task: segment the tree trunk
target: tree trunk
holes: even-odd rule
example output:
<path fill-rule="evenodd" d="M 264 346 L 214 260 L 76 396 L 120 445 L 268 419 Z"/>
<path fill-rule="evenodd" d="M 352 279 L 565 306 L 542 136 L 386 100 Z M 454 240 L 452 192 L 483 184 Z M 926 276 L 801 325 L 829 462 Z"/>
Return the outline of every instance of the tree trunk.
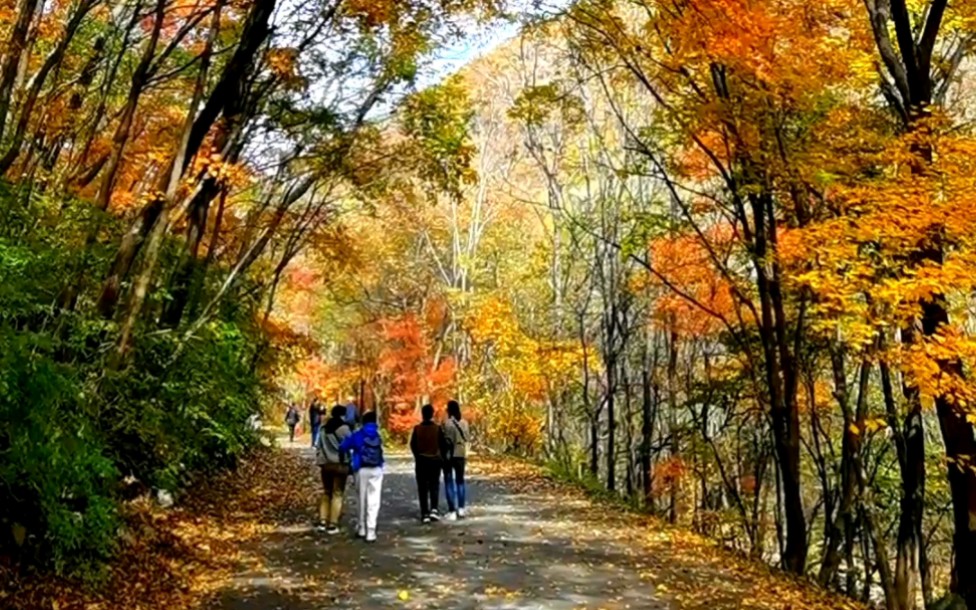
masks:
<path fill-rule="evenodd" d="M 225 189 L 221 195 L 213 225 L 206 255 L 200 266 L 194 282 L 191 286 L 188 311 L 189 317 L 196 317 L 200 303 L 208 271 L 216 255 L 216 250 L 226 208 L 227 193 Z"/>
<path fill-rule="evenodd" d="M 165 200 L 160 197 L 154 197 L 144 208 L 137 219 L 123 237 L 118 248 L 109 273 L 104 282 L 97 305 L 98 310 L 105 319 L 111 319 L 114 315 L 121 293 L 121 280 L 127 275 L 143 241 L 156 222 L 165 204 Z"/>
<path fill-rule="evenodd" d="M 152 234 L 155 224 L 162 218 L 165 222 L 168 200 L 172 198 L 179 180 L 202 143 L 204 137 L 227 104 L 243 105 L 243 82 L 258 50 L 270 33 L 269 24 L 276 0 L 257 0 L 251 7 L 243 29 L 242 36 L 233 56 L 226 66 L 217 85 L 211 94 L 203 110 L 193 123 L 175 155 L 169 173 L 164 172 L 160 182 L 165 181 L 165 198 L 154 197 L 123 239 L 104 284 L 99 301 L 99 308 L 105 318 L 113 315 L 119 299 L 121 282 L 129 273 L 143 243 Z M 226 137 L 231 137 L 231 130 L 229 126 L 224 132 Z M 215 113 L 216 99 L 220 102 Z M 136 308 L 141 309 L 141 301 Z"/>
<path fill-rule="evenodd" d="M 65 27 L 65 32 L 49 54 L 32 80 L 21 108 L 20 113 L 10 145 L 0 160 L 0 174 L 5 176 L 19 155 L 26 131 L 42 88 L 50 73 L 60 65 L 67 49 L 85 17 L 95 5 L 98 0 L 83 0 L 78 6 Z"/>
<path fill-rule="evenodd" d="M 966 602 L 968 608 L 976 608 L 976 441 L 972 425 L 967 418 L 967 412 L 949 396 L 943 394 L 936 397 L 936 411 L 946 452 L 949 485 L 952 500 L 954 529 L 953 540 L 954 560 L 950 588 Z M 927 335 L 934 335 L 938 327 L 948 322 L 947 310 L 939 300 L 925 306 L 923 318 L 923 331 Z M 960 378 L 964 376 L 961 363 L 957 360 L 939 363 L 941 369 L 953 377 Z"/>
<path fill-rule="evenodd" d="M 94 118 L 81 145 L 76 139 L 72 142 L 71 151 L 80 151 L 72 155 L 71 169 L 65 173 L 64 184 L 80 190 L 86 187 L 94 181 L 110 157 L 108 152 L 102 153 L 94 163 L 88 166 L 88 158 L 95 139 L 102 127 L 103 122 L 107 123 L 106 116 L 113 83 L 115 83 L 121 66 L 127 55 L 129 41 L 139 22 L 141 13 L 141 1 L 134 9 L 123 33 L 119 51 L 109 65 L 95 110 L 92 114 Z M 80 129 L 77 135 L 82 134 Z"/>
<path fill-rule="evenodd" d="M 612 304 L 610 310 L 605 316 L 607 325 L 606 370 L 607 392 L 606 391 L 607 428 L 608 434 L 607 438 L 606 461 L 607 474 L 606 487 L 611 492 L 616 490 L 616 453 L 615 449 L 616 435 L 615 395 L 616 387 L 616 340 L 615 336 L 616 322 L 616 306 Z"/>
<path fill-rule="evenodd" d="M 198 192 L 189 206 L 187 217 L 188 223 L 186 235 L 186 244 L 179 264 L 171 282 L 170 291 L 171 298 L 164 308 L 160 324 L 167 327 L 177 327 L 182 319 L 190 297 L 190 287 L 194 282 L 199 265 L 198 261 L 199 251 L 206 228 L 206 224 L 212 199 L 219 193 L 220 186 L 209 183 Z"/>
<path fill-rule="evenodd" d="M 678 333 L 674 330 L 676 322 L 673 315 L 669 321 L 671 329 L 668 336 L 668 355 L 666 383 L 668 410 L 668 418 L 671 438 L 670 457 L 672 464 L 669 483 L 670 500 L 669 505 L 669 520 L 672 524 L 678 521 L 678 462 L 681 450 L 677 422 L 677 370 L 678 348 Z"/>
<path fill-rule="evenodd" d="M 841 409 L 843 420 L 842 452 L 841 461 L 841 482 L 839 506 L 835 517 L 825 516 L 828 522 L 826 546 L 818 578 L 822 587 L 830 586 L 836 578 L 841 560 L 840 550 L 843 534 L 848 531 L 846 527 L 853 520 L 853 504 L 855 488 L 855 479 L 854 466 L 856 455 L 860 450 L 861 431 L 857 429 L 850 403 L 850 394 L 847 383 L 845 358 L 840 345 L 832 342 L 830 350 L 834 387 L 834 397 Z M 865 377 L 870 368 L 862 364 L 861 369 L 861 377 Z M 842 524 L 845 526 L 844 533 L 840 528 Z"/>
<path fill-rule="evenodd" d="M 765 188 L 762 193 L 750 195 L 754 233 L 754 267 L 761 308 L 760 335 L 764 357 L 764 366 L 769 395 L 774 444 L 778 458 L 786 523 L 786 544 L 782 563 L 787 570 L 797 574 L 804 574 L 807 555 L 806 521 L 801 492 L 799 418 L 796 390 L 797 377 L 794 358 L 790 350 L 790 340 L 786 331 L 786 315 L 781 290 L 778 263 L 767 260 L 775 252 L 776 232 L 772 196 Z M 799 337 L 801 332 L 797 328 L 795 337 Z"/>
<path fill-rule="evenodd" d="M 18 5 L 16 17 L 10 32 L 10 36 L 5 46 L 0 69 L 0 141 L 6 132 L 6 124 L 10 111 L 19 66 L 25 49 L 30 26 L 37 8 L 38 0 L 21 0 Z"/>
<path fill-rule="evenodd" d="M 592 406 L 590 392 L 590 369 L 588 356 L 589 352 L 586 344 L 585 329 L 585 311 L 578 314 L 579 339 L 583 353 L 583 398 L 584 410 L 589 420 L 590 452 L 589 469 L 591 475 L 594 479 L 598 478 L 599 468 L 599 414 Z"/>
<path fill-rule="evenodd" d="M 652 402 L 652 396 L 657 393 L 652 391 L 649 365 L 645 354 L 645 360 L 642 369 L 642 400 L 641 423 L 641 433 L 642 437 L 640 453 L 642 484 L 645 509 L 654 507 L 653 482 L 653 476 L 651 454 L 652 418 L 653 409 Z"/>
<path fill-rule="evenodd" d="M 915 610 L 919 588 L 919 552 L 922 544 L 921 533 L 924 504 L 924 436 L 920 397 L 917 389 L 903 382 L 906 411 L 904 419 L 900 417 L 894 395 L 891 373 L 887 363 L 883 359 L 880 363 L 882 390 L 888 421 L 896 451 L 902 480 L 897 537 L 893 593 L 895 598 L 892 606 L 901 610 Z M 909 344 L 914 342 L 913 330 L 907 329 L 903 333 L 902 340 Z"/>
<path fill-rule="evenodd" d="M 935 85 L 932 68 L 934 51 L 939 41 L 948 2 L 944 0 L 935 0 L 929 3 L 921 24 L 914 24 L 906 0 L 888 0 L 884 2 L 865 2 L 879 55 L 893 84 L 893 95 L 886 96 L 890 104 L 902 119 L 902 126 L 909 134 L 927 128 L 924 118 L 930 115 Z M 945 448 L 954 524 L 953 549 L 955 555 L 950 588 L 962 598 L 970 608 L 976 608 L 976 473 L 973 461 L 976 454 L 976 439 L 965 409 L 950 395 L 940 393 L 935 396 L 936 411 Z M 922 304 L 921 320 L 922 332 L 925 337 L 933 337 L 949 320 L 944 295 L 935 294 Z M 913 262 L 943 265 L 944 249 L 937 236 L 939 231 L 932 231 L 933 235 L 913 253 Z M 911 169 L 920 175 L 928 172 L 933 159 L 933 151 L 922 141 L 913 147 L 917 160 Z M 955 358 L 936 362 L 944 375 L 961 379 L 965 377 L 961 361 Z M 952 81 L 956 67 L 951 65 L 939 77 L 946 82 Z M 891 38 L 893 30 L 897 49 Z"/>
<path fill-rule="evenodd" d="M 625 441 L 626 454 L 625 465 L 625 484 L 626 496 L 629 500 L 634 494 L 634 478 L 633 457 L 634 453 L 633 440 L 633 428 L 632 393 L 626 357 L 621 360 L 619 377 L 624 394 Z"/>
<path fill-rule="evenodd" d="M 106 37 L 98 37 L 92 45 L 92 53 L 82 69 L 68 103 L 68 113 L 74 115 L 82 107 L 85 95 L 94 80 L 98 66 L 104 56 L 106 43 Z M 72 137 L 76 136 L 78 132 L 75 127 L 62 129 L 48 146 L 43 162 L 44 169 L 50 173 L 54 169 L 67 141 Z"/>
<path fill-rule="evenodd" d="M 153 25 L 149 39 L 131 78 L 131 82 L 125 105 L 113 138 L 111 151 L 104 168 L 105 172 L 95 203 L 101 211 L 108 209 L 116 178 L 131 131 L 140 98 L 149 80 L 150 70 L 165 18 L 166 0 L 156 0 Z"/>
<path fill-rule="evenodd" d="M 228 104 L 241 102 L 242 86 L 246 75 L 250 69 L 259 50 L 270 32 L 269 25 L 277 0 L 254 0 L 249 10 L 238 45 L 233 55 L 228 61 L 222 74 L 192 126 L 185 149 L 187 153 L 175 164 L 180 174 L 184 173 L 192 158 L 200 148 L 208 132 Z"/>
<path fill-rule="evenodd" d="M 244 253 L 232 269 L 213 298 L 208 302 L 200 316 L 193 322 L 182 336 L 181 342 L 171 358 L 172 362 L 179 358 L 186 343 L 206 322 L 213 311 L 234 285 L 239 277 L 248 270 L 253 263 L 261 256 L 273 236 L 279 227 L 289 208 L 309 190 L 314 183 L 314 177 L 307 177 L 291 185 L 282 198 L 267 226 L 259 237 Z M 124 355 L 124 345 L 120 340 L 119 353 Z"/>

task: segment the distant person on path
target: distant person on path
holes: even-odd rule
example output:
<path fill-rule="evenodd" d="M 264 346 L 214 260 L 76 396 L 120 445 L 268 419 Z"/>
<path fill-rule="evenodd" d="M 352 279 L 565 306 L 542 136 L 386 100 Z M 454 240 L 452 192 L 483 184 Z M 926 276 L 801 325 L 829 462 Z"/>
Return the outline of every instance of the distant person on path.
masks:
<path fill-rule="evenodd" d="M 439 519 L 439 483 L 442 464 L 442 456 L 445 451 L 445 439 L 441 428 L 433 421 L 434 411 L 433 406 L 428 404 L 422 407 L 422 422 L 414 427 L 410 442 L 411 450 L 415 458 L 416 477 L 418 486 L 422 522 L 426 524 Z"/>
<path fill-rule="evenodd" d="M 289 430 L 289 438 L 291 443 L 294 443 L 296 427 L 300 421 L 300 414 L 294 404 L 289 404 L 285 418 L 285 422 Z"/>
<path fill-rule="evenodd" d="M 375 410 L 362 415 L 363 427 L 351 434 L 341 445 L 340 451 L 352 451 L 352 467 L 355 474 L 358 493 L 358 512 L 357 535 L 369 542 L 375 542 L 378 517 L 381 501 L 384 463 L 382 438 L 379 433 Z"/>
<path fill-rule="evenodd" d="M 308 415 L 311 437 L 311 443 L 312 447 L 316 447 L 316 442 L 321 424 L 321 419 L 323 414 L 317 399 L 314 398 L 309 408 L 309 417 Z"/>
<path fill-rule="evenodd" d="M 445 440 L 444 471 L 445 491 L 448 507 L 447 520 L 462 519 L 466 517 L 466 496 L 465 473 L 469 431 L 468 422 L 462 418 L 460 406 L 457 401 L 452 400 L 448 402 L 447 411 L 448 417 L 442 426 L 442 430 Z"/>
<path fill-rule="evenodd" d="M 346 454 L 341 448 L 344 442 L 351 434 L 350 429 L 343 419 L 345 407 L 337 406 L 332 409 L 331 416 L 319 432 L 315 446 L 316 450 L 316 461 L 320 467 L 323 491 L 319 507 L 319 521 L 318 528 L 331 535 L 339 533 L 338 525 L 342 510 L 344 493 L 350 469 Z"/>
<path fill-rule="evenodd" d="M 359 412 L 357 406 L 352 398 L 349 398 L 346 408 L 345 421 L 351 428 L 355 429 L 357 426 L 359 418 Z"/>

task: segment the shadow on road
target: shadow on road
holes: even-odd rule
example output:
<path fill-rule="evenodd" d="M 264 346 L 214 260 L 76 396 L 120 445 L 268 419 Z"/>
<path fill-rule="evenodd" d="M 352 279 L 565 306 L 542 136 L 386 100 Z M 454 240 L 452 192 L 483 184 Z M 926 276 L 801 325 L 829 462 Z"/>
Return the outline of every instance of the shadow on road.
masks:
<path fill-rule="evenodd" d="M 261 566 L 241 571 L 230 586 L 214 595 L 203 607 L 224 610 L 292 610 L 372 608 L 530 609 L 621 608 L 667 608 L 665 603 L 649 600 L 647 587 L 640 584 L 636 558 L 617 545 L 580 541 L 579 531 L 586 523 L 573 523 L 571 508 L 531 494 L 514 494 L 499 482 L 475 476 L 469 478 L 470 518 L 462 521 L 420 525 L 412 460 L 403 455 L 389 457 L 386 469 L 377 544 L 367 544 L 353 537 L 354 488 L 348 488 L 343 533 L 330 537 L 312 530 L 313 506 L 305 514 L 284 516 L 271 533 L 250 544 L 249 553 L 261 557 Z M 286 439 L 284 447 L 308 455 L 308 472 L 294 473 L 315 484 L 311 448 L 297 444 L 289 446 Z"/>

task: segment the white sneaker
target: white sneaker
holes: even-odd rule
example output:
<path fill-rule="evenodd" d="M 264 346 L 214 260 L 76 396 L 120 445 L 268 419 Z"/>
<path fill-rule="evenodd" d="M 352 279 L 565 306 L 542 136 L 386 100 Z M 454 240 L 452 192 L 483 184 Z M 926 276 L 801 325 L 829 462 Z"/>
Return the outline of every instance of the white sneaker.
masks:
<path fill-rule="evenodd" d="M 338 527 L 334 526 L 330 526 L 326 529 L 326 533 L 329 535 L 336 535 L 340 533 L 340 529 Z"/>
<path fill-rule="evenodd" d="M 431 518 L 428 516 L 424 516 L 422 519 L 422 523 L 425 524 L 430 524 L 431 522 Z"/>
<path fill-rule="evenodd" d="M 318 532 L 323 533 L 327 531 L 327 527 L 325 525 L 321 524 L 317 524 L 314 529 Z"/>
<path fill-rule="evenodd" d="M 465 508 L 459 508 L 457 512 L 457 518 L 462 519 L 466 518 L 466 512 Z"/>
<path fill-rule="evenodd" d="M 440 521 L 441 518 L 438 511 L 434 508 L 429 515 L 432 520 L 436 521 Z"/>
<path fill-rule="evenodd" d="M 359 538 L 366 538 L 366 532 L 362 530 L 358 530 L 355 535 Z"/>
<path fill-rule="evenodd" d="M 376 542 L 377 538 L 375 531 L 369 531 L 365 537 L 366 542 L 369 543 Z"/>
<path fill-rule="evenodd" d="M 450 512 L 445 515 L 445 519 L 448 521 L 456 521 L 458 518 L 458 514 L 455 512 Z"/>

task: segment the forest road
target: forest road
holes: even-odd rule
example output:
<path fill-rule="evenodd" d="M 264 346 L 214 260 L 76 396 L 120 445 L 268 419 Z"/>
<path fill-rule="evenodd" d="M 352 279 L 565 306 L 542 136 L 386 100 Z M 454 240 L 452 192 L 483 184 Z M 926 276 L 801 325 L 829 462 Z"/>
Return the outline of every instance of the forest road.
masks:
<path fill-rule="evenodd" d="M 210 610 L 300 610 L 396 608 L 415 609 L 501 610 L 668 609 L 668 601 L 654 598 L 654 586 L 642 581 L 641 546 L 603 537 L 599 525 L 581 509 L 585 501 L 569 499 L 546 491 L 545 486 L 479 474 L 476 461 L 468 478 L 469 518 L 458 521 L 421 525 L 412 460 L 406 455 L 391 455 L 386 466 L 377 542 L 370 545 L 354 537 L 352 528 L 355 488 L 349 483 L 342 532 L 331 537 L 315 531 L 309 521 L 314 509 L 273 524 L 272 532 L 249 543 L 251 552 L 261 558 L 261 567 L 244 569 L 204 606 Z M 294 473 L 316 483 L 312 450 L 303 444 L 289 445 L 287 439 L 279 442 L 286 450 L 300 452 L 308 463 L 307 472 Z M 441 511 L 446 510 L 441 490 Z"/>

